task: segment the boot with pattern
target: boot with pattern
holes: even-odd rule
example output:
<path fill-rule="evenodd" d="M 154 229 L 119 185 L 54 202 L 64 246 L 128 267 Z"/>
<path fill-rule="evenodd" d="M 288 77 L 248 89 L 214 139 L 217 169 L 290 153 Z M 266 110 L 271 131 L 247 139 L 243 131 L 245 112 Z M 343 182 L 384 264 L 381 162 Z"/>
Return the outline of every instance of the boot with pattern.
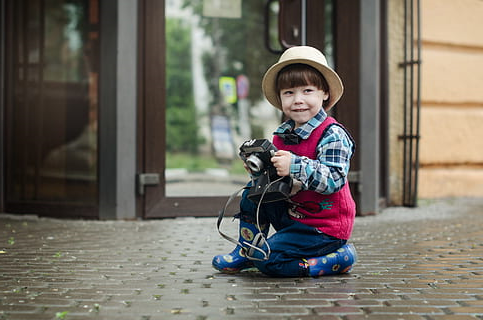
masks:
<path fill-rule="evenodd" d="M 357 260 L 357 254 L 355 248 L 352 244 L 346 244 L 334 252 L 333 252 L 324 256 L 307 259 L 307 262 L 309 266 L 309 272 L 310 276 L 315 277 L 326 275 L 340 274 L 349 272 Z"/>
<path fill-rule="evenodd" d="M 246 251 L 249 246 L 243 247 L 237 245 L 235 249 L 230 253 L 223 255 L 218 255 L 213 258 L 212 264 L 215 269 L 223 273 L 230 273 L 230 274 L 239 272 L 245 269 L 253 267 L 253 262 L 246 257 Z M 239 237 L 238 242 L 242 244 L 247 243 L 251 244 L 259 238 L 259 232 L 257 225 L 240 220 L 239 229 Z M 262 224 L 262 232 L 265 238 L 268 233 L 269 225 L 263 226 Z"/>

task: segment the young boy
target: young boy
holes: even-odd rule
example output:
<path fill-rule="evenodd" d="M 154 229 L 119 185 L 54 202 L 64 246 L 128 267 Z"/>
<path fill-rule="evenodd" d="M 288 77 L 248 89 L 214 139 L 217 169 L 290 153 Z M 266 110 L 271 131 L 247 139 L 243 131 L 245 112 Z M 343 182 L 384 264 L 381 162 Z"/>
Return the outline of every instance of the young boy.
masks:
<path fill-rule="evenodd" d="M 354 142 L 347 130 L 326 114 L 340 98 L 343 92 L 343 85 L 338 75 L 328 66 L 324 55 L 317 49 L 306 46 L 291 47 L 283 53 L 278 62 L 268 69 L 262 81 L 263 94 L 271 104 L 282 111 L 288 119 L 274 133 L 273 144 L 279 149 L 271 159 L 279 177 L 290 176 L 294 182 L 290 199 L 275 202 L 263 203 L 259 206 L 247 198 L 247 190 L 243 193 L 240 205 L 240 212 L 237 216 L 240 220 L 240 244 L 230 254 L 214 256 L 213 268 L 226 273 L 235 273 L 254 266 L 266 275 L 280 277 L 316 276 L 348 272 L 357 259 L 355 248 L 347 243 L 352 231 L 355 215 L 355 205 L 349 189 L 348 176 L 350 161 L 354 151 Z M 256 244 L 263 250 L 248 250 L 259 232 L 266 238 L 270 224 L 278 231 L 264 242 Z"/>

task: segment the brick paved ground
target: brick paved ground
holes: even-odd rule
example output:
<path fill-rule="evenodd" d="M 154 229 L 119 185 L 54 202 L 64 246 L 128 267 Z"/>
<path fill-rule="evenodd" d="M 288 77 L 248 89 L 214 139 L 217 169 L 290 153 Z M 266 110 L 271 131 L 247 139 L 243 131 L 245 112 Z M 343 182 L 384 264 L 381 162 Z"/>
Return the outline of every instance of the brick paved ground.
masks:
<path fill-rule="evenodd" d="M 276 279 L 266 277 L 256 272 L 247 272 L 236 276 L 219 274 L 210 267 L 213 254 L 231 251 L 231 245 L 216 234 L 214 218 L 182 218 L 171 220 L 141 221 L 76 221 L 0 215 L 0 319 L 40 320 L 45 319 L 132 319 L 137 320 L 172 319 L 307 319 L 350 320 L 367 319 L 458 320 L 483 319 L 483 199 L 457 199 L 422 203 L 418 209 L 391 208 L 376 216 L 357 218 L 352 241 L 358 249 L 359 261 L 351 274 L 333 277 Z M 225 232 L 235 235 L 235 224 L 226 218 L 223 225 Z"/>

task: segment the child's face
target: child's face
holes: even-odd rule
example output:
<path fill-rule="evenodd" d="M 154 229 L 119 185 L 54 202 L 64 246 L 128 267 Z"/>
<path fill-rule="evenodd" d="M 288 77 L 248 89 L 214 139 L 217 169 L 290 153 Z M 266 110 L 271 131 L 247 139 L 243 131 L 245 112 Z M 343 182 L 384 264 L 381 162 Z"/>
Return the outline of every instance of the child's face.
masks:
<path fill-rule="evenodd" d="M 309 85 L 298 86 L 298 87 L 282 89 L 280 92 L 281 103 L 284 114 L 295 122 L 295 129 L 306 123 L 318 113 L 322 107 L 323 101 L 329 99 L 329 94 L 320 89 L 315 86 L 308 84 Z"/>

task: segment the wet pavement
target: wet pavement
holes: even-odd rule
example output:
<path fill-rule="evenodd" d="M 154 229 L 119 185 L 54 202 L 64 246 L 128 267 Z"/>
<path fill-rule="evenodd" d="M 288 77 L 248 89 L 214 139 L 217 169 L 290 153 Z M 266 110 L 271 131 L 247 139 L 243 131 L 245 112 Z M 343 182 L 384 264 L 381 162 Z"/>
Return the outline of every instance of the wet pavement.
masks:
<path fill-rule="evenodd" d="M 211 267 L 211 256 L 232 250 L 232 245 L 216 234 L 215 218 L 184 218 L 142 221 L 96 221 L 62 220 L 0 214 L 0 319 L 40 320 L 45 319 L 135 319 L 143 320 L 166 319 L 308 319 L 349 320 L 369 319 L 458 320 L 483 319 L 483 198 L 423 201 L 418 209 L 388 208 L 378 216 L 357 217 L 352 240 L 359 252 L 359 261 L 350 274 L 317 278 L 269 278 L 257 272 L 247 272 L 237 275 L 222 275 Z M 225 218 L 222 229 L 234 237 L 236 223 Z"/>

